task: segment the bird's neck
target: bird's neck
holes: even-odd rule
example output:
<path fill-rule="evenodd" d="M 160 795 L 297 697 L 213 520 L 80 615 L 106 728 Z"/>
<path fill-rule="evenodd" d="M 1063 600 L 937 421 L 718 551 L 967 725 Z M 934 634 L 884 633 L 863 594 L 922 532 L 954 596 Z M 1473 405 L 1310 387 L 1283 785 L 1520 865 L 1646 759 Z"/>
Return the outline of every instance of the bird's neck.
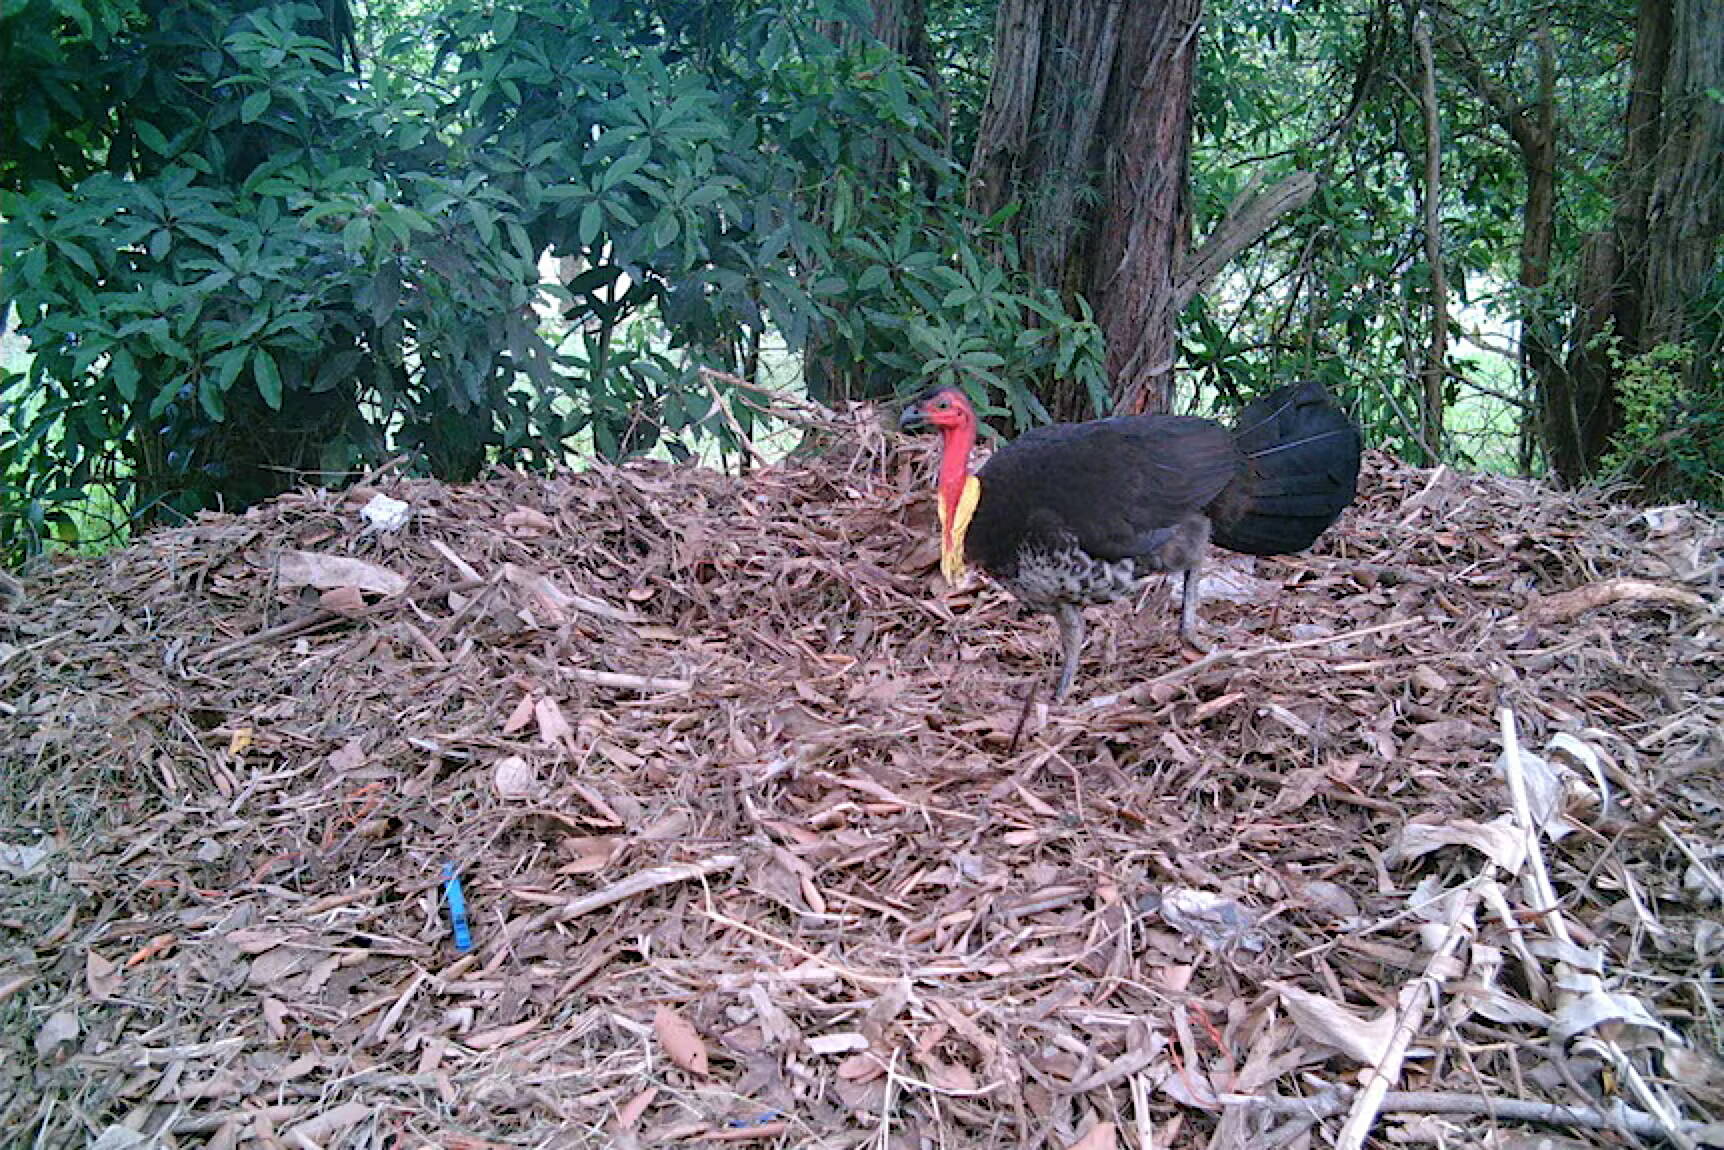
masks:
<path fill-rule="evenodd" d="M 980 490 L 979 482 L 968 473 L 968 461 L 977 436 L 974 422 L 967 421 L 957 426 L 944 429 L 938 488 L 938 506 L 941 529 L 941 569 L 948 582 L 955 584 L 962 575 L 964 567 L 964 539 Z"/>

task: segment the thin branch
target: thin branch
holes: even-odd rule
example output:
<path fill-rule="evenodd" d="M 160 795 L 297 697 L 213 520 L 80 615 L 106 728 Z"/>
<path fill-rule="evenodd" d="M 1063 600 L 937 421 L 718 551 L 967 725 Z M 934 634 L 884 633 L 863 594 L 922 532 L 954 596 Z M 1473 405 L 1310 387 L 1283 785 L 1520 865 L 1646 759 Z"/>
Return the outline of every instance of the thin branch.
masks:
<path fill-rule="evenodd" d="M 1467 1115 L 1509 1122 L 1521 1122 L 1595 1130 L 1625 1131 L 1642 1137 L 1667 1137 L 1669 1132 L 1654 1115 L 1633 1109 L 1619 1100 L 1607 1109 L 1474 1094 L 1425 1091 L 1390 1091 L 1382 1097 L 1382 1113 Z M 1344 1112 L 1359 1092 L 1353 1088 L 1336 1085 L 1311 1098 L 1266 1098 L 1237 1095 L 1221 1095 L 1219 1101 L 1228 1106 L 1244 1106 L 1273 1114 L 1308 1118 L 1312 1123 Z M 1691 1137 L 1702 1129 L 1699 1123 L 1686 1123 L 1681 1134 Z"/>
<path fill-rule="evenodd" d="M 1302 207 L 1313 197 L 1318 185 L 1317 176 L 1301 170 L 1281 180 L 1266 190 L 1252 195 L 1250 186 L 1232 206 L 1190 259 L 1185 275 L 1176 287 L 1173 308 L 1177 313 L 1213 280 L 1230 261 L 1269 232 L 1281 217 Z"/>

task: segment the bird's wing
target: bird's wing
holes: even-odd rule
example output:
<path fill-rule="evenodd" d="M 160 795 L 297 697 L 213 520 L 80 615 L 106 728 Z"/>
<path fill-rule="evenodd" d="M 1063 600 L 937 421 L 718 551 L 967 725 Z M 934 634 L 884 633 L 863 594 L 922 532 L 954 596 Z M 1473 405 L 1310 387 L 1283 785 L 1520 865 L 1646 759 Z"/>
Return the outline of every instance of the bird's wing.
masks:
<path fill-rule="evenodd" d="M 1069 532 L 1084 550 L 1100 558 L 1114 559 L 1151 553 L 1171 537 L 1171 528 L 1208 506 L 1239 473 L 1243 462 L 1229 431 L 1213 422 L 1190 417 L 1151 416 L 1108 419 L 1036 429 L 997 452 L 978 473 L 985 502 L 1032 530 Z"/>

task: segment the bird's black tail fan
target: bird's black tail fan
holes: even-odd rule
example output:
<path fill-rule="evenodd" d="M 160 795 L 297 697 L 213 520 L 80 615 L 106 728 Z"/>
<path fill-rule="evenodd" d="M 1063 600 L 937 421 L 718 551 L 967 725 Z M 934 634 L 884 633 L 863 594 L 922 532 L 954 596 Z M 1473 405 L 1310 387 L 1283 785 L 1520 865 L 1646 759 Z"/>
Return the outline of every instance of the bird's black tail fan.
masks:
<path fill-rule="evenodd" d="M 1361 453 L 1360 434 L 1319 383 L 1305 382 L 1285 386 L 1249 404 L 1241 413 L 1233 436 L 1249 464 L 1236 514 L 1219 517 L 1214 524 L 1213 542 L 1226 549 L 1253 555 L 1289 554 L 1305 549 L 1338 518 L 1355 496 Z"/>

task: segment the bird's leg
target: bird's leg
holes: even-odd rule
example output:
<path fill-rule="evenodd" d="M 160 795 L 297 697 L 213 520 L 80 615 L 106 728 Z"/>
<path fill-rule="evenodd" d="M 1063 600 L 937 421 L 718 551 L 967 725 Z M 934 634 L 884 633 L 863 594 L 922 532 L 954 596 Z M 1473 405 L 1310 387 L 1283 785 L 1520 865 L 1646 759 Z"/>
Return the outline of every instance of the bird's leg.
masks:
<path fill-rule="evenodd" d="M 1054 696 L 1056 702 L 1064 699 L 1074 680 L 1084 638 L 1085 626 L 1081 608 L 1071 604 L 1062 604 L 1055 610 L 1063 654 L 1063 666 Z"/>
<path fill-rule="evenodd" d="M 1182 595 L 1180 633 L 1182 640 L 1197 651 L 1208 653 L 1211 649 L 1210 644 L 1198 633 L 1198 616 L 1199 588 L 1201 580 L 1201 558 L 1185 571 Z"/>

